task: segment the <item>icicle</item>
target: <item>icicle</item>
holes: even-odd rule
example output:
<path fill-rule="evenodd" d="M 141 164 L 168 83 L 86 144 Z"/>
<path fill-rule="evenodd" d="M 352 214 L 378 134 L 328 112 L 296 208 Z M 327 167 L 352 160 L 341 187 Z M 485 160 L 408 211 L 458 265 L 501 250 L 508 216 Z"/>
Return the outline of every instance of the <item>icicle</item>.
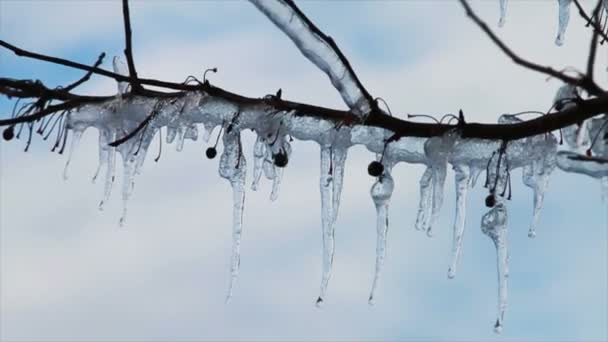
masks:
<path fill-rule="evenodd" d="M 243 155 L 240 134 L 236 127 L 229 130 L 227 129 L 223 136 L 224 150 L 220 158 L 220 162 L 219 173 L 221 177 L 230 181 L 233 193 L 233 224 L 232 235 L 233 241 L 230 274 L 231 274 L 226 302 L 229 302 L 233 294 L 233 289 L 238 277 L 240 262 L 240 250 L 245 194 L 246 166 L 246 161 Z"/>
<path fill-rule="evenodd" d="M 425 154 L 428 159 L 428 166 L 430 167 L 432 174 L 432 196 L 431 200 L 432 204 L 431 208 L 432 210 L 429 224 L 425 227 L 428 236 L 431 237 L 433 234 L 433 228 L 437 222 L 443 202 L 443 198 L 444 186 L 447 170 L 448 157 L 455 141 L 456 136 L 453 132 L 449 132 L 442 136 L 430 138 L 425 142 L 424 147 Z"/>
<path fill-rule="evenodd" d="M 280 168 L 275 166 L 275 176 L 273 180 L 272 191 L 271 190 L 270 200 L 275 202 L 278 197 L 278 195 L 283 174 L 283 168 Z"/>
<path fill-rule="evenodd" d="M 341 194 L 343 185 L 344 171 L 345 164 L 347 156 L 347 148 L 333 148 L 332 155 L 333 177 L 332 203 L 333 209 L 333 221 L 336 221 L 339 210 Z"/>
<path fill-rule="evenodd" d="M 555 42 L 556 45 L 561 46 L 564 44 L 565 37 L 565 33 L 567 28 L 570 16 L 570 7 L 572 0 L 558 0 L 559 8 L 559 16 L 558 33 Z"/>
<path fill-rule="evenodd" d="M 183 149 L 184 144 L 185 136 L 184 128 L 180 126 L 177 130 L 177 134 L 176 149 L 177 152 L 181 152 Z"/>
<path fill-rule="evenodd" d="M 331 145 L 321 145 L 320 160 L 320 172 L 320 189 L 321 195 L 322 219 L 323 263 L 322 282 L 321 280 L 320 294 L 316 303 L 318 307 L 322 306 L 326 293 L 327 287 L 331 274 L 334 252 L 334 219 L 332 195 L 332 188 L 333 178 L 331 174 Z"/>
<path fill-rule="evenodd" d="M 471 188 L 475 187 L 476 184 L 479 177 L 479 176 L 483 170 L 479 168 L 475 167 L 471 167 L 470 172 L 470 182 L 469 187 Z"/>
<path fill-rule="evenodd" d="M 209 141 L 210 138 L 215 125 L 208 123 L 204 123 L 203 126 L 204 127 L 203 134 L 201 138 L 205 143 Z"/>
<path fill-rule="evenodd" d="M 264 175 L 268 180 L 272 180 L 276 177 L 275 168 L 274 163 L 273 165 L 271 151 L 267 148 L 266 150 L 264 159 L 262 167 Z"/>
<path fill-rule="evenodd" d="M 453 235 L 452 258 L 451 264 L 448 270 L 448 278 L 455 278 L 457 268 L 461 255 L 463 238 L 466 222 L 466 200 L 471 178 L 470 168 L 465 165 L 458 164 L 453 166 L 455 173 L 456 199 L 456 210 Z"/>
<path fill-rule="evenodd" d="M 415 226 L 416 230 L 426 230 L 428 222 L 430 211 L 431 202 L 432 184 L 432 170 L 428 165 L 420 180 L 420 199 L 418 212 Z"/>
<path fill-rule="evenodd" d="M 171 144 L 174 140 L 177 134 L 177 129 L 174 127 L 167 126 L 166 142 L 167 144 Z"/>
<path fill-rule="evenodd" d="M 499 202 L 496 206 L 483 216 L 481 224 L 482 232 L 492 239 L 496 248 L 497 258 L 498 282 L 498 316 L 494 327 L 496 334 L 502 331 L 504 315 L 507 305 L 507 289 L 508 267 L 507 231 L 507 210 L 503 203 Z"/>
<path fill-rule="evenodd" d="M 251 187 L 252 191 L 257 191 L 262 173 L 262 170 L 266 153 L 266 146 L 264 141 L 262 137 L 258 135 L 255 143 L 253 148 L 254 164 L 253 179 Z"/>
<path fill-rule="evenodd" d="M 131 160 L 128 160 L 128 156 L 123 155 L 123 169 L 122 192 L 122 200 L 123 202 L 122 215 L 119 221 L 119 225 L 122 227 L 125 225 L 127 216 L 128 205 L 128 201 L 132 193 L 134 186 L 135 163 Z"/>
<path fill-rule="evenodd" d="M 70 162 L 73 155 L 78 146 L 80 140 L 84 131 L 83 130 L 79 130 L 73 129 L 73 135 L 69 153 L 68 152 L 68 157 L 65 165 L 63 175 L 63 179 L 66 180 L 68 179 L 68 171 Z"/>
<path fill-rule="evenodd" d="M 376 208 L 377 217 L 376 224 L 377 234 L 376 255 L 375 272 L 372 287 L 368 301 L 369 305 L 375 305 L 376 292 L 380 277 L 386 254 L 386 241 L 388 229 L 388 213 L 390 201 L 394 187 L 394 182 L 389 170 L 390 168 L 385 165 L 385 170 L 384 172 L 373 185 L 370 192 Z"/>
<path fill-rule="evenodd" d="M 115 160 L 116 156 L 115 148 L 108 145 L 111 142 L 115 140 L 115 132 L 106 130 L 102 130 L 100 133 L 100 164 L 99 168 L 106 167 L 106 173 L 104 187 L 104 191 L 102 199 L 99 205 L 99 210 L 103 210 L 104 205 L 109 199 L 111 192 L 112 187 L 115 177 Z"/>
<path fill-rule="evenodd" d="M 535 160 L 530 164 L 525 166 L 523 170 L 523 181 L 525 185 L 533 189 L 534 196 L 533 203 L 533 219 L 528 234 L 529 238 L 534 238 L 536 235 L 536 228 L 538 224 L 541 209 L 543 204 L 544 194 L 548 186 L 550 172 L 546 173 L 545 167 L 542 160 Z"/>
<path fill-rule="evenodd" d="M 507 0 L 499 0 L 500 2 L 500 18 L 498 24 L 499 27 L 503 27 L 505 23 L 506 18 L 507 6 Z"/>
<path fill-rule="evenodd" d="M 198 129 L 196 125 L 192 124 L 191 125 L 187 127 L 185 131 L 184 136 L 185 139 L 189 139 L 193 141 L 196 141 L 198 138 Z"/>

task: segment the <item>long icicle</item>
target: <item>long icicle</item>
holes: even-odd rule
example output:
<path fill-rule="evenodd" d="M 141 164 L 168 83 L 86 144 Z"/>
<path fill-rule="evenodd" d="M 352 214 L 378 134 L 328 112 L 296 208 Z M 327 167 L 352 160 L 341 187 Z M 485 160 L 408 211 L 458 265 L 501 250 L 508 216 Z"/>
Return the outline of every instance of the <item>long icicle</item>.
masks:
<path fill-rule="evenodd" d="M 230 182 L 233 194 L 233 213 L 232 242 L 232 249 L 229 286 L 226 298 L 226 304 L 230 301 L 233 295 L 233 290 L 238 278 L 240 263 L 240 250 L 242 231 L 243 217 L 245 194 L 246 170 L 246 161 L 242 151 L 242 146 L 240 137 L 240 133 L 236 127 L 228 127 L 225 131 L 223 138 L 224 150 L 220 158 L 219 175 Z"/>
<path fill-rule="evenodd" d="M 456 274 L 457 268 L 460 260 L 462 249 L 463 238 L 466 222 L 466 207 L 467 193 L 471 182 L 470 179 L 470 169 L 468 166 L 459 164 L 454 166 L 455 175 L 456 199 L 456 209 L 453 233 L 452 260 L 448 272 L 448 278 L 454 278 Z"/>
<path fill-rule="evenodd" d="M 376 292 L 380 279 L 383 266 L 386 254 L 387 235 L 389 222 L 388 215 L 389 205 L 394 187 L 394 182 L 390 172 L 389 168 L 385 166 L 385 171 L 372 186 L 370 193 L 375 205 L 377 217 L 376 222 L 377 235 L 376 254 L 375 270 L 373 282 L 368 301 L 369 305 L 375 305 Z"/>
<path fill-rule="evenodd" d="M 328 284 L 331 274 L 334 252 L 334 227 L 332 199 L 332 188 L 333 178 L 331 174 L 331 145 L 321 145 L 320 158 L 320 183 L 322 219 L 323 265 L 322 277 L 319 296 L 316 302 L 317 307 L 322 307 L 325 297 Z"/>
<path fill-rule="evenodd" d="M 482 232 L 492 239 L 496 249 L 497 257 L 498 291 L 498 308 L 497 319 L 494 327 L 495 333 L 501 333 L 504 320 L 504 315 L 507 305 L 507 291 L 508 267 L 507 231 L 507 210 L 500 198 L 499 203 L 487 213 L 483 216 L 481 226 Z"/>
<path fill-rule="evenodd" d="M 559 8 L 559 14 L 558 33 L 555 42 L 556 45 L 561 46 L 564 44 L 565 38 L 565 33 L 569 22 L 570 14 L 570 7 L 572 0 L 558 0 Z"/>
<path fill-rule="evenodd" d="M 115 147 L 109 146 L 110 142 L 114 141 L 115 137 L 115 132 L 102 130 L 100 133 L 100 168 L 106 167 L 106 171 L 103 196 L 99 206 L 99 210 L 103 210 L 104 205 L 109 199 L 115 178 L 115 166 L 116 154 Z M 96 175 L 94 179 L 98 176 Z"/>
<path fill-rule="evenodd" d="M 507 0 L 500 0 L 500 18 L 498 24 L 499 27 L 503 27 L 505 23 L 506 19 L 507 7 Z"/>

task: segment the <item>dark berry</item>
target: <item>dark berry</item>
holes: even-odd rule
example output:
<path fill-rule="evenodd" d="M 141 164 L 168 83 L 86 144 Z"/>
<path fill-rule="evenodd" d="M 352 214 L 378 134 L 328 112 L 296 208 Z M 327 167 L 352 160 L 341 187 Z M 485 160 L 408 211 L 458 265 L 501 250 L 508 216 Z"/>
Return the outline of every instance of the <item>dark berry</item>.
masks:
<path fill-rule="evenodd" d="M 490 194 L 485 199 L 485 205 L 490 208 L 494 207 L 496 203 L 496 199 L 495 199 L 494 195 Z"/>
<path fill-rule="evenodd" d="M 383 173 L 384 169 L 384 167 L 381 163 L 377 161 L 372 161 L 368 166 L 368 174 L 374 177 L 378 177 L 379 176 Z"/>
<path fill-rule="evenodd" d="M 216 157 L 217 153 L 217 151 L 215 147 L 208 147 L 205 153 L 208 159 L 214 159 Z"/>
<path fill-rule="evenodd" d="M 283 151 L 280 151 L 279 153 L 273 156 L 274 164 L 276 166 L 281 168 L 285 167 L 288 163 L 288 158 L 287 154 Z"/>
<path fill-rule="evenodd" d="M 14 137 L 14 127 L 12 126 L 10 126 L 3 131 L 3 136 L 4 140 L 9 141 L 13 139 Z"/>

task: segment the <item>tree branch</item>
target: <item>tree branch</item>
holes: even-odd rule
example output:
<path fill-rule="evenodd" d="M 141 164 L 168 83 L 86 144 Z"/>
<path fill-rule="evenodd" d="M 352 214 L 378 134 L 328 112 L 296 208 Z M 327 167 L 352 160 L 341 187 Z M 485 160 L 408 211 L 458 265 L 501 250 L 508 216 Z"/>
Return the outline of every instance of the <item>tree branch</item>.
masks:
<path fill-rule="evenodd" d="M 132 34 L 129 9 L 128 0 L 122 0 L 123 10 L 124 27 L 125 35 L 125 48 L 124 52 L 126 57 L 129 71 L 129 75 L 131 87 L 132 91 L 137 92 L 143 90 L 138 78 L 134 62 L 132 51 Z"/>
<path fill-rule="evenodd" d="M 594 27 L 593 31 L 589 50 L 586 75 L 589 79 L 593 79 L 595 62 L 599 35 L 598 31 Z M 593 22 L 593 18 L 599 19 L 600 18 L 599 14 L 601 9 L 602 1 L 604 0 L 599 0 L 593 12 L 592 17 L 591 23 Z"/>
<path fill-rule="evenodd" d="M 311 22 L 292 0 L 278 0 L 274 1 L 260 0 L 249 0 L 254 5 L 263 13 L 281 30 L 288 36 L 306 58 L 328 75 L 334 87 L 338 90 L 348 107 L 358 116 L 365 116 L 371 112 L 377 110 L 377 106 L 374 100 L 362 84 L 345 56 L 331 37 L 325 34 Z"/>
<path fill-rule="evenodd" d="M 602 41 L 608 41 L 608 35 L 602 30 L 601 23 L 600 23 L 593 21 L 591 17 L 587 15 L 587 14 L 583 8 L 580 4 L 578 0 L 573 0 L 579 12 L 579 14 L 585 21 L 591 25 L 594 31 L 602 37 Z M 601 0 L 600 1 L 600 6 L 601 4 Z"/>
<path fill-rule="evenodd" d="M 496 35 L 483 20 L 482 21 L 470 6 L 467 0 L 459 0 L 466 12 L 467 16 L 477 24 L 482 31 L 488 35 L 488 36 L 499 48 L 502 51 L 517 64 L 523 67 L 558 79 L 566 83 L 578 86 L 584 89 L 590 94 L 598 96 L 604 93 L 604 90 L 599 87 L 593 80 L 586 77 L 577 78 L 569 76 L 550 67 L 537 64 L 524 59 L 515 53 L 505 44 Z"/>

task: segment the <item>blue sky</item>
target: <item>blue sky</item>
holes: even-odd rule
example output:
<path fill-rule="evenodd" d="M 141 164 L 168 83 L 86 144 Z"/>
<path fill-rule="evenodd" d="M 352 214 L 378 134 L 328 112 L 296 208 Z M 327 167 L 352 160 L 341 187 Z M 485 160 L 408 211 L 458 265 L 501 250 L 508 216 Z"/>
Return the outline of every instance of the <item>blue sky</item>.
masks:
<path fill-rule="evenodd" d="M 496 304 L 495 254 L 491 241 L 479 231 L 484 194 L 480 187 L 470 194 L 463 260 L 457 279 L 447 280 L 454 202 L 452 172 L 447 176 L 446 201 L 434 239 L 413 230 L 421 167 L 399 164 L 394 171 L 396 186 L 391 205 L 388 256 L 376 306 L 368 307 L 367 298 L 373 275 L 375 243 L 375 215 L 369 193 L 372 182 L 365 169 L 373 155 L 358 146 L 350 152 L 337 231 L 336 257 L 326 305 L 321 311 L 314 306 L 321 274 L 320 207 L 318 199 L 318 146 L 308 142 L 296 142 L 278 201 L 269 202 L 270 184 L 247 194 L 240 278 L 231 304 L 223 304 L 229 275 L 231 204 L 229 184 L 217 176 L 217 162 L 204 159 L 202 142 L 188 143 L 180 154 L 168 145 L 158 165 L 148 160 L 135 185 L 127 226 L 119 229 L 120 199 L 116 185 L 111 202 L 102 213 L 96 209 L 103 189 L 89 181 L 97 165 L 97 132 L 89 131 L 75 155 L 68 183 L 61 178 L 65 157 L 49 153 L 50 144 L 36 139 L 30 152 L 23 153 L 23 141 L 0 145 L 0 340 L 84 341 L 199 340 L 604 340 L 608 339 L 608 247 L 606 203 L 600 200 L 599 181 L 556 171 L 551 180 L 536 240 L 526 238 L 532 207 L 531 191 L 521 185 L 519 170 L 514 175 L 514 198 L 509 204 L 510 271 L 509 302 L 502 336 L 492 333 Z M 355 1 L 333 2 L 305 1 L 300 6 L 318 26 L 334 37 L 371 93 L 386 99 L 395 113 L 446 113 L 462 108 L 470 121 L 494 122 L 501 113 L 547 109 L 560 83 L 518 68 L 505 58 L 467 18 L 455 1 Z M 135 59 L 141 76 L 178 81 L 216 65 L 220 71 L 211 76 L 212 83 L 246 95 L 260 97 L 282 88 L 284 98 L 340 108 L 345 107 L 325 76 L 299 54 L 291 42 L 248 2 L 198 1 L 136 1 L 132 6 Z M 0 37 L 24 48 L 90 63 L 104 50 L 109 57 L 121 53 L 123 45 L 121 3 L 110 1 L 0 1 Z M 517 52 L 555 67 L 584 66 L 589 38 L 582 22 L 573 16 L 564 48 L 552 45 L 557 27 L 557 5 L 553 2 L 511 1 L 506 26 L 498 32 Z M 24 60 L 0 50 L 0 75 L 18 78 L 39 78 L 50 86 L 69 83 L 82 73 L 40 62 Z M 475 8 L 497 31 L 498 1 L 474 1 Z M 114 81 L 95 77 L 81 92 L 114 94 Z M 606 49 L 602 47 L 598 61 L 598 80 L 605 86 Z M 253 135 L 245 133 L 246 156 L 251 155 Z M 1 98 L 0 108 L 5 114 L 11 103 Z M 110 69 L 110 57 L 103 65 Z"/>

